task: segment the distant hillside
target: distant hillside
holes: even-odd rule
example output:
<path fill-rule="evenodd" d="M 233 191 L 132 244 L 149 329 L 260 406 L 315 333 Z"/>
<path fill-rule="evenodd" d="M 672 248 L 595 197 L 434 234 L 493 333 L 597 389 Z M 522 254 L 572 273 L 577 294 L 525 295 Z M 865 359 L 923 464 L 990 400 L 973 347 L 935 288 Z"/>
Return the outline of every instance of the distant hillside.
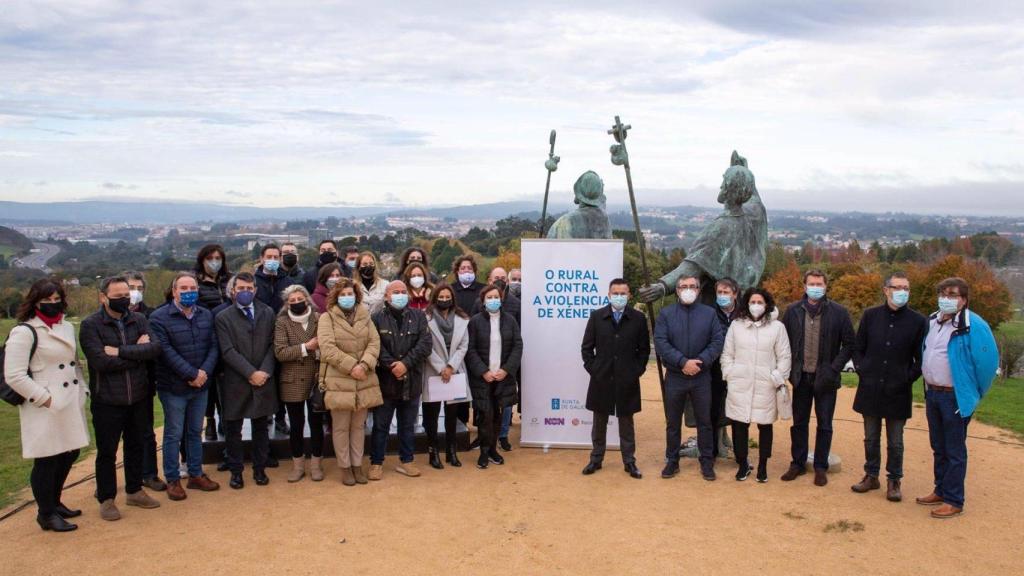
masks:
<path fill-rule="evenodd" d="M 26 253 L 33 248 L 33 242 L 22 234 L 10 228 L 0 226 L 0 246 L 5 246 L 11 248 L 11 252 L 18 254 Z"/>

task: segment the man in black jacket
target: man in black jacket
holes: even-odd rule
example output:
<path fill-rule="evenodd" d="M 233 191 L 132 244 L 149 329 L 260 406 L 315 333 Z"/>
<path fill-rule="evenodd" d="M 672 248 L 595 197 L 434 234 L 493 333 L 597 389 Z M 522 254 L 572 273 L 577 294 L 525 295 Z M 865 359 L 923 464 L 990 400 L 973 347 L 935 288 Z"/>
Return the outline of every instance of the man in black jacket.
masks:
<path fill-rule="evenodd" d="M 354 268 L 349 265 L 349 260 L 340 259 L 335 241 L 331 239 L 326 239 L 321 241 L 318 247 L 318 259 L 315 267 L 305 271 L 301 279 L 301 283 L 307 290 L 311 294 L 315 291 L 317 279 L 321 268 L 326 265 L 331 263 L 338 262 L 344 277 L 352 278 Z"/>
<path fill-rule="evenodd" d="M 380 352 L 376 369 L 384 404 L 373 410 L 373 425 L 371 441 L 371 466 L 368 476 L 370 480 L 381 480 L 387 440 L 392 420 L 397 411 L 400 462 L 395 471 L 410 477 L 420 476 L 420 472 L 414 463 L 415 437 L 415 426 L 422 386 L 422 365 L 432 351 L 432 340 L 425 315 L 421 311 L 408 308 L 408 291 L 403 281 L 393 281 L 386 287 L 384 308 L 372 316 L 380 337 Z"/>
<path fill-rule="evenodd" d="M 879 477 L 881 461 L 880 445 L 883 419 L 885 423 L 887 442 L 887 499 L 896 503 L 902 500 L 901 486 L 903 454 L 903 429 L 912 412 L 912 385 L 921 374 L 922 345 L 927 329 L 927 318 L 907 306 L 911 285 L 905 274 L 896 271 L 886 280 L 883 291 L 887 303 L 865 311 L 859 324 L 853 356 L 859 377 L 859 382 L 854 402 L 854 410 L 863 415 L 865 435 L 865 477 L 851 488 L 854 492 L 863 493 L 880 488 Z"/>
<path fill-rule="evenodd" d="M 826 297 L 827 277 L 822 270 L 811 269 L 804 274 L 805 298 L 787 308 L 782 321 L 786 328 L 792 352 L 791 380 L 794 384 L 793 397 L 793 423 L 791 428 L 792 460 L 789 470 L 780 478 L 784 481 L 791 481 L 806 473 L 806 465 L 808 454 L 808 431 L 812 402 L 817 422 L 814 457 L 815 485 L 824 486 L 828 483 L 827 474 L 832 435 L 832 422 L 843 368 L 851 356 L 856 342 L 851 318 L 844 307 Z"/>
<path fill-rule="evenodd" d="M 290 277 L 295 284 L 303 283 L 305 271 L 299 263 L 298 247 L 292 242 L 286 242 L 281 245 L 282 262 L 281 265 L 281 270 L 286 276 Z"/>
<path fill-rule="evenodd" d="M 148 421 L 143 431 L 143 486 L 152 490 L 160 492 L 165 491 L 167 487 L 165 482 L 159 476 L 156 454 L 156 438 L 154 428 L 154 399 L 156 394 L 155 373 L 155 358 L 147 363 L 149 389 L 145 411 L 148 417 Z M 126 278 L 130 289 L 130 311 L 139 313 L 148 318 L 153 309 L 147 306 L 144 300 L 146 285 L 144 274 L 137 271 L 126 271 L 120 274 Z"/>
<path fill-rule="evenodd" d="M 130 311 L 131 301 L 129 282 L 123 275 L 104 279 L 100 286 L 101 309 L 81 322 L 80 341 L 88 363 L 92 419 L 97 445 L 96 468 L 97 496 L 102 519 L 114 521 L 121 517 L 115 503 L 117 491 L 116 462 L 118 444 L 123 437 L 127 505 L 155 509 L 160 504 L 142 490 L 143 470 L 143 439 L 151 417 L 145 410 L 152 405 L 148 363 L 158 357 L 161 351 L 159 343 L 149 340 L 147 319 L 144 315 Z"/>
<path fill-rule="evenodd" d="M 627 305 L 630 295 L 629 285 L 623 278 L 617 278 L 611 281 L 609 288 L 609 305 L 593 311 L 588 320 L 581 347 L 584 367 L 591 376 L 585 406 L 595 414 L 591 434 L 593 447 L 589 462 L 583 470 L 583 475 L 589 475 L 601 469 L 606 446 L 606 432 L 610 414 L 617 416 L 621 454 L 625 471 L 633 478 L 639 479 L 643 476 L 636 466 L 635 451 L 636 447 L 633 415 L 641 410 L 640 376 L 645 372 L 650 354 L 650 339 L 646 319 L 643 314 Z"/>

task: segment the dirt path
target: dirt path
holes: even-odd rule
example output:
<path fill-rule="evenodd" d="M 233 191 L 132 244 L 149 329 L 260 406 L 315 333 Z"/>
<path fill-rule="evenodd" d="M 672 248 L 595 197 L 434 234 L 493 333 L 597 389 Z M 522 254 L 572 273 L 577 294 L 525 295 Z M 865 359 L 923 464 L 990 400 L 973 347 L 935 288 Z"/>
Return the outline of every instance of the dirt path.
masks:
<path fill-rule="evenodd" d="M 507 465 L 479 471 L 468 453 L 463 468 L 434 471 L 419 457 L 425 475 L 417 479 L 402 478 L 390 470 L 396 459 L 389 458 L 383 482 L 350 488 L 342 486 L 331 459 L 326 482 L 287 484 L 285 467 L 271 471 L 271 485 L 259 488 L 250 481 L 242 492 L 226 489 L 227 473 L 210 472 L 224 486 L 219 493 L 190 492 L 186 502 L 170 502 L 161 494 L 162 509 L 147 511 L 121 506 L 123 519 L 113 524 L 100 520 L 91 481 L 65 492 L 65 503 L 86 509 L 77 532 L 63 536 L 39 531 L 30 508 L 0 523 L 0 541 L 4 542 L 6 573 L 108 574 L 112 573 L 297 574 L 406 574 L 673 573 L 864 574 L 1024 574 L 1024 506 L 1021 502 L 1018 475 L 1024 464 L 1024 449 L 1019 440 L 991 426 L 972 424 L 966 514 L 952 521 L 935 521 L 912 499 L 931 490 L 931 460 L 923 411 L 917 408 L 906 433 L 904 503 L 888 503 L 881 491 L 859 496 L 848 489 L 862 474 L 862 425 L 850 408 L 854 391 L 842 389 L 835 427 L 835 448 L 845 465 L 825 489 L 812 486 L 810 474 L 790 484 L 778 481 L 788 462 L 788 425 L 779 422 L 768 484 L 734 482 L 735 463 L 718 462 L 719 481 L 703 482 L 693 460 L 684 461 L 682 474 L 671 481 L 659 479 L 665 428 L 656 380 L 649 375 L 644 382 L 644 411 L 638 417 L 638 460 L 646 478 L 633 481 L 621 471 L 617 453 L 610 453 L 604 470 L 589 478 L 578 474 L 588 457 L 584 451 L 517 449 L 506 455 Z M 72 471 L 72 481 L 91 472 L 91 461 Z"/>

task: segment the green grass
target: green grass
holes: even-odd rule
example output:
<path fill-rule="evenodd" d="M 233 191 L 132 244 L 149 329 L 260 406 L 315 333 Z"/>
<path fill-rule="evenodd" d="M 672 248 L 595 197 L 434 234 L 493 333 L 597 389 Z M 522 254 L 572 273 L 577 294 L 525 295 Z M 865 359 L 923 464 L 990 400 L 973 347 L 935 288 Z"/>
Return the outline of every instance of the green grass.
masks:
<path fill-rule="evenodd" d="M 16 248 L 10 245 L 0 244 L 0 255 L 9 260 L 12 255 L 16 255 L 21 251 Z"/>

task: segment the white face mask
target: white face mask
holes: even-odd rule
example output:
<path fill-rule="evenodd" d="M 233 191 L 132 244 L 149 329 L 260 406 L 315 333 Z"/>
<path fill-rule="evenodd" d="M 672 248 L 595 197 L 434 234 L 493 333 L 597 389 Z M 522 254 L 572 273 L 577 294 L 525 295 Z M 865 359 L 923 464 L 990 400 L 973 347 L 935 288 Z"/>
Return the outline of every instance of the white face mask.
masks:
<path fill-rule="evenodd" d="M 696 290 L 690 289 L 684 289 L 678 292 L 679 299 L 682 303 L 687 305 L 691 304 L 695 302 L 698 294 Z"/>
<path fill-rule="evenodd" d="M 766 307 L 762 304 L 750 304 L 748 307 L 751 315 L 755 320 L 760 319 L 764 315 Z"/>
<path fill-rule="evenodd" d="M 409 282 L 411 286 L 417 289 L 421 288 L 424 284 L 425 280 L 422 276 L 414 276 L 416 277 L 411 277 Z"/>
<path fill-rule="evenodd" d="M 143 301 L 144 296 L 142 291 L 138 290 L 130 290 L 130 304 L 133 306 L 137 305 Z"/>

